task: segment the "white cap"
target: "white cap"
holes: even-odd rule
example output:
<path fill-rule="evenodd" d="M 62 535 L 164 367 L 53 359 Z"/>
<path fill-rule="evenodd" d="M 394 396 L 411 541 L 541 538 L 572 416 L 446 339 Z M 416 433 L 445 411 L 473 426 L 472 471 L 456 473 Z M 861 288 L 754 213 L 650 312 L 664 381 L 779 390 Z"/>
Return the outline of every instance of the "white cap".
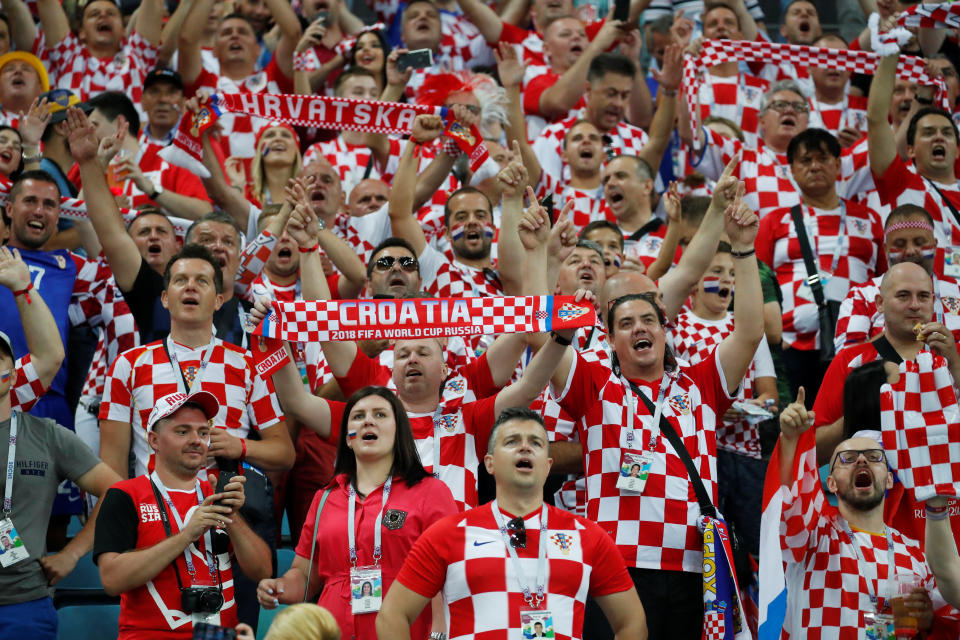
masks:
<path fill-rule="evenodd" d="M 211 420 L 218 414 L 220 406 L 216 396 L 209 392 L 201 390 L 190 394 L 179 392 L 167 395 L 158 400 L 148 419 L 147 430 L 151 429 L 156 422 L 170 416 L 187 403 L 195 403 L 201 407 L 207 419 Z"/>

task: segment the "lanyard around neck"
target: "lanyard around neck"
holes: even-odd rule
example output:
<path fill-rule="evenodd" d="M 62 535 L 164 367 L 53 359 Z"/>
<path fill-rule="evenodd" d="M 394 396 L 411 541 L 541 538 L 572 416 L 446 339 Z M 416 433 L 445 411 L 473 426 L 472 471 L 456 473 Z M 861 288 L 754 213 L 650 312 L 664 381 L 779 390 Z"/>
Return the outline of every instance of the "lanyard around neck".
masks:
<path fill-rule="evenodd" d="M 156 471 L 153 471 L 150 476 L 151 483 L 160 494 L 180 532 L 184 527 L 183 520 L 171 499 L 167 489 L 160 479 Z M 210 531 L 209 529 L 203 534 L 205 556 L 209 571 L 211 576 L 215 575 L 215 568 Z M 191 557 L 189 544 L 183 551 L 188 572 L 191 576 L 195 576 L 196 570 Z M 203 503 L 204 498 L 198 478 L 195 482 L 195 489 L 199 505 Z M 161 517 L 169 529 L 165 511 L 161 511 Z"/>
<path fill-rule="evenodd" d="M 627 424 L 629 428 L 626 436 L 628 448 L 633 448 L 635 438 L 634 434 L 636 430 L 635 422 L 636 408 L 636 400 L 630 391 L 638 395 L 644 392 L 640 387 L 621 374 L 621 382 L 624 387 L 625 398 L 627 405 L 628 417 Z M 669 373 L 665 373 L 660 384 L 651 430 L 651 434 L 648 444 L 648 449 L 652 451 L 655 447 L 663 408 L 668 390 L 673 385 Z"/>
<path fill-rule="evenodd" d="M 502 538 L 512 562 L 523 597 L 526 603 L 534 608 L 538 608 L 545 598 L 547 530 L 548 506 L 542 503 L 540 518 L 540 534 L 538 542 L 538 555 L 536 585 L 536 595 L 532 591 L 530 585 L 523 570 L 517 553 L 510 541 L 506 523 L 495 498 L 491 505 L 492 511 Z"/>
<path fill-rule="evenodd" d="M 351 565 L 357 567 L 357 557 L 355 511 L 355 505 L 357 493 L 354 485 L 350 482 L 348 493 L 348 518 L 347 525 L 349 550 Z M 390 495 L 392 483 L 392 477 L 388 477 L 383 487 L 383 496 L 380 510 L 375 520 L 373 561 L 375 565 L 379 565 L 379 561 L 382 556 L 382 519 L 385 508 Z"/>
<path fill-rule="evenodd" d="M 890 589 L 890 585 L 894 580 L 897 570 L 895 563 L 892 538 L 890 528 L 885 526 L 884 529 L 887 546 L 887 554 L 888 571 L 885 581 L 887 585 L 887 589 L 880 590 L 880 583 L 879 560 L 876 565 L 877 591 L 889 594 L 893 593 Z M 867 565 L 858 541 L 849 523 L 843 518 L 843 523 L 845 531 L 849 537 L 856 553 L 859 565 L 861 569 L 861 575 L 864 575 L 867 586 L 869 596 L 875 600 L 879 594 L 871 590 L 872 585 L 871 581 L 866 577 L 865 572 Z"/>
<path fill-rule="evenodd" d="M 440 462 L 441 448 L 440 444 L 441 436 L 441 430 L 440 426 L 442 415 L 443 404 L 441 400 L 436 408 L 432 417 L 434 430 L 433 447 L 433 476 L 438 479 L 440 478 L 441 466 Z"/>
<path fill-rule="evenodd" d="M 9 446 L 6 471 L 3 506 L 3 512 L 4 518 L 9 518 L 12 511 L 12 488 L 15 466 L 17 438 L 19 411 L 12 411 L 10 418 Z"/>
<path fill-rule="evenodd" d="M 164 342 L 164 348 L 174 372 L 174 377 L 177 381 L 178 389 L 181 393 L 189 394 L 194 386 L 200 388 L 204 371 L 212 356 L 215 347 L 216 339 L 213 335 L 209 344 L 205 347 L 201 357 L 201 364 L 192 385 L 188 383 L 179 362 L 176 352 L 176 345 L 172 338 L 168 336 Z"/>

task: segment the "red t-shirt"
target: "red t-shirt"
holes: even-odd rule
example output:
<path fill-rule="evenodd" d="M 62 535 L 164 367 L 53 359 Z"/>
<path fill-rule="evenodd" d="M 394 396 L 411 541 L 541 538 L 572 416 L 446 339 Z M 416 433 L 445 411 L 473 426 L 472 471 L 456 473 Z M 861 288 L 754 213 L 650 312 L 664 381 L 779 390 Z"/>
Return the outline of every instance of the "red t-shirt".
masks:
<path fill-rule="evenodd" d="M 844 416 L 844 384 L 851 369 L 876 360 L 880 357 L 873 344 L 869 342 L 841 349 L 832 360 L 826 372 L 816 397 L 813 409 L 815 413 L 814 428 L 832 424 Z"/>
<path fill-rule="evenodd" d="M 545 117 L 540 110 L 540 101 L 543 93 L 560 79 L 560 75 L 550 70 L 530 80 L 523 93 L 523 105 L 525 114 Z M 581 95 L 576 103 L 572 108 L 572 111 L 578 111 L 586 106 L 585 96 Z M 550 122 L 567 117 L 570 114 L 565 114 L 559 118 L 551 119 Z"/>

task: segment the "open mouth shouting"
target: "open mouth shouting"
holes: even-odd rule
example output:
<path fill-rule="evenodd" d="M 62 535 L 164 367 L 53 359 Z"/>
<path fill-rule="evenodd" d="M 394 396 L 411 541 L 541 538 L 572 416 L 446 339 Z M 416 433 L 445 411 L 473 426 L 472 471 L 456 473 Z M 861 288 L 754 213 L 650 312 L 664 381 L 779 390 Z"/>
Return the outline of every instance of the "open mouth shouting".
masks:
<path fill-rule="evenodd" d="M 854 480 L 853 484 L 856 489 L 873 489 L 874 481 L 873 475 L 869 469 L 864 467 L 862 467 L 856 471 L 854 475 Z"/>
<path fill-rule="evenodd" d="M 633 343 L 632 347 L 635 353 L 640 354 L 644 354 L 653 348 L 653 342 L 647 338 L 640 338 Z"/>
<path fill-rule="evenodd" d="M 528 471 L 532 471 L 534 467 L 533 462 L 531 458 L 527 456 L 521 456 L 515 464 L 515 468 L 519 470 Z"/>
<path fill-rule="evenodd" d="M 935 160 L 942 161 L 946 159 L 946 149 L 945 145 L 937 143 L 939 144 L 934 144 L 931 148 L 931 158 Z"/>

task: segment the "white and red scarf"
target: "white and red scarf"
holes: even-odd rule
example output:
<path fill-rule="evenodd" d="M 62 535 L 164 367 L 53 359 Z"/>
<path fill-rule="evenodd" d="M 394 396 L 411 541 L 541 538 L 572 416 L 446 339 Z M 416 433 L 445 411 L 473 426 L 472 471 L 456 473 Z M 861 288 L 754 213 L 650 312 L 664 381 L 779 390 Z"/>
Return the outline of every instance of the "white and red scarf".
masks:
<path fill-rule="evenodd" d="M 919 3 L 907 9 L 900 14 L 897 21 L 899 25 L 906 27 L 921 28 L 940 28 L 953 29 L 960 28 L 960 3 L 952 2 L 948 3 Z"/>

